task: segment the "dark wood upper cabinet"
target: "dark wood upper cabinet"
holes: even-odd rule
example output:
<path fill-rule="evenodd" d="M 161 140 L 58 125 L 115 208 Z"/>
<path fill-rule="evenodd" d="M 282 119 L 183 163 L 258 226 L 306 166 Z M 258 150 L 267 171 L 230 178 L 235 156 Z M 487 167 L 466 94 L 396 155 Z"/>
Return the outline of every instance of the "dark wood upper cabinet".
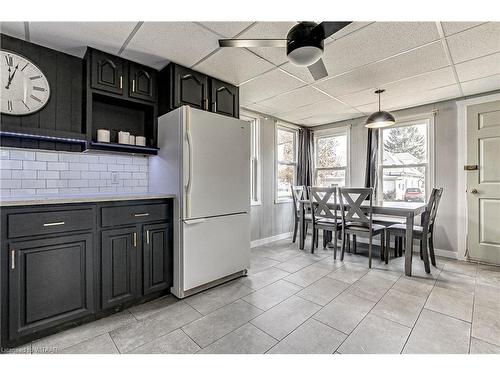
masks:
<path fill-rule="evenodd" d="M 76 235 L 64 235 L 52 238 L 12 242 L 9 247 L 9 339 L 12 340 L 92 314 L 94 310 L 93 277 L 93 248 L 92 233 Z"/>
<path fill-rule="evenodd" d="M 213 112 L 233 117 L 239 118 L 239 88 L 235 86 L 211 77 L 210 82 L 210 89 L 211 105 L 210 110 Z"/>
<path fill-rule="evenodd" d="M 126 92 L 126 76 L 124 77 L 126 67 L 125 60 L 120 58 L 94 49 L 90 49 L 91 53 L 91 88 L 122 95 Z"/>
<path fill-rule="evenodd" d="M 129 96 L 133 98 L 140 99 L 147 101 L 154 102 L 156 101 L 156 83 L 157 77 L 156 70 L 134 63 L 129 63 Z"/>

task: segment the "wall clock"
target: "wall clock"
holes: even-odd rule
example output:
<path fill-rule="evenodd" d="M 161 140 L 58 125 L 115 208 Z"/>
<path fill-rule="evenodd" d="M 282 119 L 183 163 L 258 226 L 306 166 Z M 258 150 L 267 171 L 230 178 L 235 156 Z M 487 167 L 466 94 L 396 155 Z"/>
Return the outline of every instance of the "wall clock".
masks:
<path fill-rule="evenodd" d="M 38 111 L 45 106 L 49 99 L 50 95 L 50 87 L 47 79 L 43 72 L 33 63 L 24 57 L 16 53 L 4 50 L 0 50 L 0 64 L 1 80 L 0 103 L 0 112 L 5 114 L 16 115 L 24 115 L 31 114 Z"/>

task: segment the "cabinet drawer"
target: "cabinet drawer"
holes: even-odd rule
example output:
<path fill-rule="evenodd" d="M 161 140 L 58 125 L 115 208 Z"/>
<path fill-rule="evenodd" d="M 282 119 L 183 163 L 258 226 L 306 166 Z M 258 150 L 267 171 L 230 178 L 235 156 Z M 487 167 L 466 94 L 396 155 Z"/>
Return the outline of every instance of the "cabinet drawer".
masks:
<path fill-rule="evenodd" d="M 32 236 L 81 230 L 89 230 L 93 228 L 94 218 L 93 211 L 90 207 L 89 209 L 73 210 L 48 211 L 12 214 L 9 214 L 7 218 L 8 222 L 8 237 L 12 238 Z"/>
<path fill-rule="evenodd" d="M 165 221 L 169 219 L 169 208 L 167 203 L 162 203 L 160 204 L 153 204 L 133 205 L 125 206 L 103 207 L 101 213 L 102 214 L 101 223 L 102 227 L 106 227 L 156 221 Z"/>

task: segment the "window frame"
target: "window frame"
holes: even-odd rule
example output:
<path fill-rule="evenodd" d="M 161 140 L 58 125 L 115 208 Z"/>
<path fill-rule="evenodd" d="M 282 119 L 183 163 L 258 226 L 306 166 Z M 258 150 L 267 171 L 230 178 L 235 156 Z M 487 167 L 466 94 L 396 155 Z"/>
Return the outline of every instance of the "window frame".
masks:
<path fill-rule="evenodd" d="M 350 140 L 351 126 L 342 126 L 344 127 L 339 127 L 322 130 L 314 131 L 314 152 L 312 164 L 313 164 L 313 181 L 316 187 L 317 185 L 317 179 L 318 171 L 323 170 L 345 170 L 345 186 L 350 186 L 351 172 L 350 144 Z M 346 163 L 345 167 L 322 167 L 320 168 L 316 167 L 317 154 L 318 146 L 318 140 L 322 138 L 326 138 L 338 136 L 343 136 L 344 134 L 346 137 Z"/>
<path fill-rule="evenodd" d="M 250 200 L 251 206 L 258 206 L 262 204 L 262 183 L 261 148 L 261 141 L 260 137 L 261 133 L 261 123 L 260 118 L 254 115 L 246 113 L 240 113 L 240 119 L 249 122 L 251 130 L 250 159 Z M 255 187 L 255 194 L 252 192 Z"/>
<path fill-rule="evenodd" d="M 401 168 L 401 165 L 390 166 L 392 165 L 383 166 L 383 154 L 384 150 L 383 139 L 383 131 L 395 128 L 419 125 L 425 122 L 427 129 L 427 143 L 426 147 L 427 157 L 427 161 L 423 163 L 406 164 L 402 167 L 406 168 L 425 167 L 425 191 L 424 204 L 428 201 L 431 190 L 435 185 L 435 146 L 434 142 L 435 136 L 435 129 L 434 124 L 435 112 L 428 114 L 424 114 L 408 117 L 399 118 L 393 126 L 380 129 L 378 149 L 377 175 L 377 201 L 383 202 L 383 173 L 384 169 Z"/>
<path fill-rule="evenodd" d="M 289 198 L 280 198 L 278 195 L 278 170 L 280 165 L 284 165 L 293 166 L 296 172 L 293 175 L 293 185 L 296 185 L 297 178 L 298 160 L 298 141 L 299 131 L 297 127 L 296 127 L 279 122 L 275 122 L 274 141 L 274 201 L 276 204 L 294 202 L 291 194 Z M 286 131 L 292 133 L 293 135 L 294 162 L 279 161 L 278 158 L 278 135 L 277 137 L 278 131 Z"/>

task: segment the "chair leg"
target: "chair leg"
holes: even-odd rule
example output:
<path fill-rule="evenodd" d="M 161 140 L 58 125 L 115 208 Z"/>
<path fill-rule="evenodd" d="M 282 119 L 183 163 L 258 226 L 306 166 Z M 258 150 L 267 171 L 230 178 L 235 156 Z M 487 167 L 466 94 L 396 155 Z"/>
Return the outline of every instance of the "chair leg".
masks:
<path fill-rule="evenodd" d="M 334 243 L 334 260 L 336 260 L 337 250 L 337 236 L 338 232 L 337 227 L 334 232 L 332 232 L 333 239 Z"/>
<path fill-rule="evenodd" d="M 311 247 L 311 253 L 314 253 L 315 242 L 316 238 L 316 231 L 314 227 L 314 224 L 313 226 L 312 232 Z"/>
<path fill-rule="evenodd" d="M 319 236 L 319 231 L 317 228 L 315 231 L 315 248 L 318 248 Z"/>
<path fill-rule="evenodd" d="M 430 269 L 429 260 L 427 249 L 427 238 L 422 238 L 421 241 L 421 253 L 423 258 L 425 271 L 426 273 L 430 273 Z"/>
<path fill-rule="evenodd" d="M 323 231 L 323 249 L 326 249 L 326 247 L 328 239 L 328 231 L 324 230 Z"/>
<path fill-rule="evenodd" d="M 369 247 L 368 251 L 369 261 L 369 267 L 371 270 L 372 262 L 372 235 L 370 232 L 369 239 Z"/>
<path fill-rule="evenodd" d="M 350 236 L 351 238 L 350 234 L 347 234 L 347 252 L 350 253 L 351 253 L 351 252 L 350 241 L 351 243 Z"/>
<path fill-rule="evenodd" d="M 398 237 L 399 256 L 401 257 L 403 254 L 403 239 L 402 237 Z"/>
<path fill-rule="evenodd" d="M 341 261 L 343 261 L 344 260 L 344 256 L 346 243 L 346 234 L 344 230 L 342 230 L 341 233 L 342 238 L 341 253 Z"/>
<path fill-rule="evenodd" d="M 355 235 L 353 235 L 353 253 L 356 254 L 357 254 L 357 236 Z"/>
<path fill-rule="evenodd" d="M 298 220 L 295 220 L 294 226 L 293 239 L 293 243 L 297 242 L 296 241 L 297 234 L 298 228 L 298 224 L 299 224 Z"/>
<path fill-rule="evenodd" d="M 385 235 L 385 249 L 384 254 L 386 262 L 387 265 L 388 263 L 389 258 L 390 242 L 390 236 L 389 232 L 386 232 Z"/>
<path fill-rule="evenodd" d="M 435 268 L 436 264 L 435 254 L 434 250 L 433 239 L 432 233 L 431 236 L 429 238 L 429 251 L 431 262 L 431 263 Z"/>

